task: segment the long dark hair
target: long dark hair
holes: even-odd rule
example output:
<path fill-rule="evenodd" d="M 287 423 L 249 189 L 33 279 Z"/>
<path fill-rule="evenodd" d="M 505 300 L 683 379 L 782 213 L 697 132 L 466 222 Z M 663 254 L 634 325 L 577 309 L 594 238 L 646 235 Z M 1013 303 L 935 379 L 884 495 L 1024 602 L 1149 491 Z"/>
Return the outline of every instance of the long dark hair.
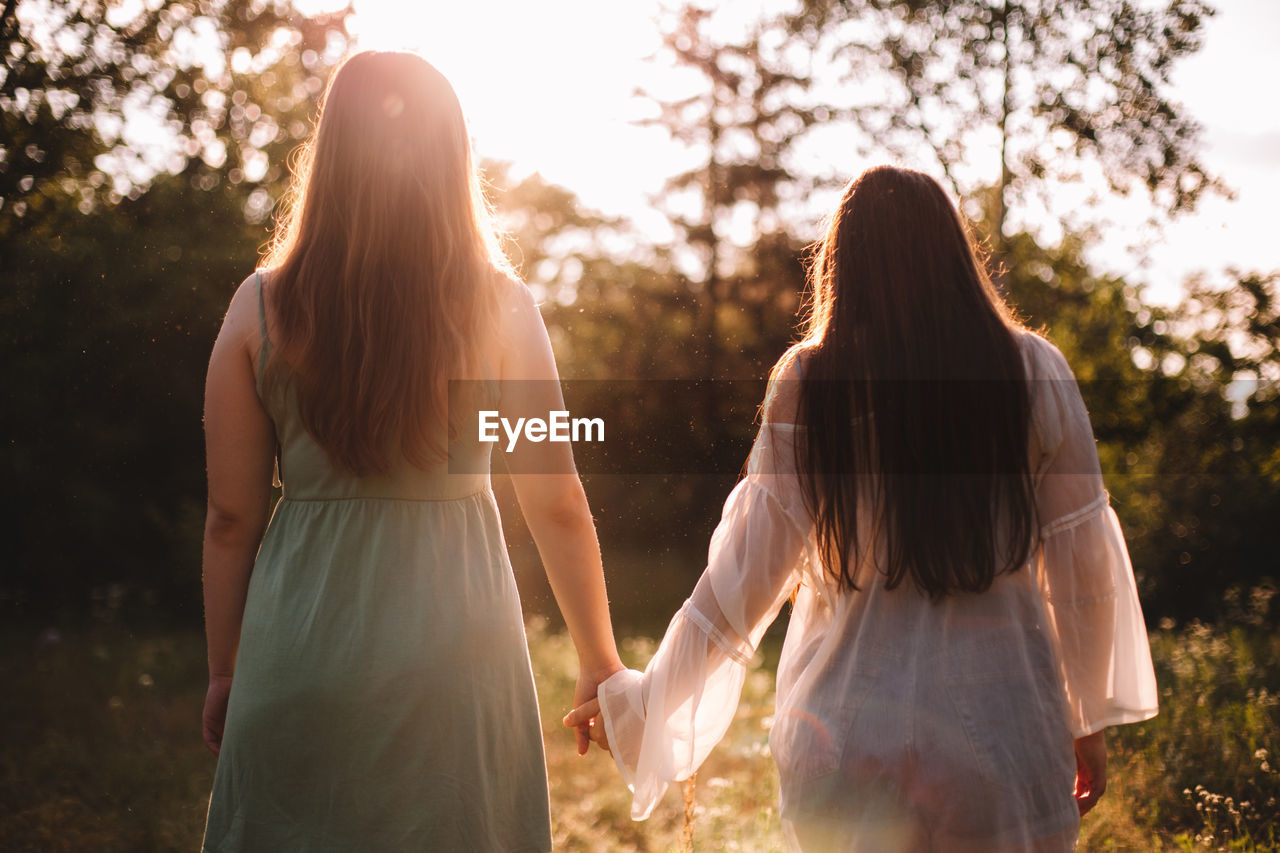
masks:
<path fill-rule="evenodd" d="M 1029 557 L 1036 525 L 1028 456 L 1030 402 L 1018 341 L 1019 326 L 986 273 L 965 223 L 938 183 L 921 172 L 877 166 L 849 184 L 810 265 L 810 293 L 797 415 L 807 429 L 796 451 L 805 499 L 814 520 L 823 568 L 845 589 L 857 589 L 858 568 L 850 560 L 871 557 L 891 590 L 909 576 L 921 591 L 936 600 L 954 591 L 984 591 L 998 573 L 1019 569 Z M 859 528 L 859 503 L 864 501 L 864 528 Z M 883 550 L 877 560 L 875 542 L 882 536 Z"/>
<path fill-rule="evenodd" d="M 324 96 L 318 124 L 295 169 L 292 191 L 265 263 L 274 269 L 271 296 L 278 340 L 268 375 L 275 382 L 287 372 L 297 391 L 302 423 L 338 466 L 356 475 L 386 472 L 400 457 L 424 468 L 446 457 L 448 379 L 468 378 L 479 363 L 478 346 L 493 314 L 500 272 L 508 267 L 497 246 L 474 164 L 463 112 L 449 82 L 423 58 L 412 53 L 367 51 L 351 55 L 335 72 Z"/>

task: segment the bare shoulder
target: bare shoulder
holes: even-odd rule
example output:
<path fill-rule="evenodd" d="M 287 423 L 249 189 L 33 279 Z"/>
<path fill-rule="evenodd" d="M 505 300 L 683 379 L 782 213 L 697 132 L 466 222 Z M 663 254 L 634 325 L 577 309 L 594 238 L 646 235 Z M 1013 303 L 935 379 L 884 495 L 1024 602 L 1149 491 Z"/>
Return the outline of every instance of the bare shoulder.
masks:
<path fill-rule="evenodd" d="M 220 337 L 226 337 L 231 342 L 255 346 L 260 330 L 259 288 L 265 285 L 265 271 L 255 271 L 240 283 L 233 295 L 223 322 Z"/>
<path fill-rule="evenodd" d="M 541 314 L 535 294 L 524 282 L 513 276 L 500 271 L 495 273 L 496 303 L 498 311 L 498 323 L 501 339 L 508 344 L 518 342 L 536 328 L 542 326 Z"/>
<path fill-rule="evenodd" d="M 505 379 L 528 379 L 553 377 L 555 372 L 549 337 L 537 300 L 532 290 L 516 277 L 495 272 L 497 292 L 496 346 L 499 352 L 500 376 Z"/>
<path fill-rule="evenodd" d="M 517 313 L 531 309 L 536 310 L 537 303 L 533 293 L 526 283 L 513 273 L 502 269 L 494 269 L 492 276 L 493 284 L 496 294 L 496 302 L 505 313 Z"/>

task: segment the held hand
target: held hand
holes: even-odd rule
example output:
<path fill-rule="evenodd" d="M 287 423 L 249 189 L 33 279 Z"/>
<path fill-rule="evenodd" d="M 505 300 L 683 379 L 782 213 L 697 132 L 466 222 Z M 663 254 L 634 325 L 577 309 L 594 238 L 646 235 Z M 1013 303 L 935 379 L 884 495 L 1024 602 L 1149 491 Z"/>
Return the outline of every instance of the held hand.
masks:
<path fill-rule="evenodd" d="M 1105 729 L 1075 740 L 1075 750 L 1077 762 L 1077 776 L 1075 786 L 1075 796 L 1081 817 L 1094 807 L 1106 789 L 1107 758 L 1105 736 Z"/>
<path fill-rule="evenodd" d="M 615 673 L 625 668 L 616 658 L 612 663 L 595 669 L 581 669 L 573 700 L 576 709 L 596 699 L 599 684 Z M 589 749 L 590 741 L 596 739 L 592 732 L 593 727 L 603 733 L 603 724 L 591 726 L 590 719 L 594 714 L 583 719 L 581 723 L 575 724 L 578 755 L 585 755 Z M 597 713 L 599 706 L 596 702 Z"/>
<path fill-rule="evenodd" d="M 219 755 L 223 736 L 228 700 L 232 682 L 232 676 L 211 676 L 202 716 L 203 739 L 206 746 L 215 756 Z"/>
<path fill-rule="evenodd" d="M 593 698 L 573 710 L 563 718 L 563 724 L 567 727 L 577 728 L 580 733 L 585 728 L 589 733 L 590 740 L 595 741 L 598 746 L 606 751 L 610 751 L 607 735 L 600 711 L 600 704 L 598 698 Z M 579 754 L 585 754 L 586 749 L 580 747 Z"/>

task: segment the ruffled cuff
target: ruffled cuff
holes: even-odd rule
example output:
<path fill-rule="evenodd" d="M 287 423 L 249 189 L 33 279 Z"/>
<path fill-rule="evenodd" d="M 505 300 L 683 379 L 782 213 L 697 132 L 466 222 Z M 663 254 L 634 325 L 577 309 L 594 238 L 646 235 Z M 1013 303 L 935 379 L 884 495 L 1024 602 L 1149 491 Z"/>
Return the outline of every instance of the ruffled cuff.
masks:
<path fill-rule="evenodd" d="M 675 617 L 658 651 L 643 676 L 630 670 L 617 673 L 601 685 L 598 693 L 607 734 L 616 765 L 633 793 L 631 816 L 635 820 L 646 820 L 663 796 L 671 782 L 689 778 L 723 736 L 734 716 L 746 671 L 740 655 L 730 653 L 723 646 L 707 630 L 707 624 L 717 625 L 688 602 Z"/>
<path fill-rule="evenodd" d="M 629 789 L 635 791 L 635 777 L 643 735 L 645 716 L 643 697 L 643 673 L 628 669 L 617 672 L 599 685 L 598 694 L 604 726 L 613 758 L 618 769 Z"/>
<path fill-rule="evenodd" d="M 1044 540 L 1044 578 L 1047 610 L 1055 629 L 1065 681 L 1070 724 L 1075 738 L 1098 731 L 1108 726 L 1138 722 L 1154 717 L 1158 711 L 1157 689 L 1146 630 L 1129 556 L 1118 519 L 1104 497 L 1091 510 L 1052 526 Z"/>

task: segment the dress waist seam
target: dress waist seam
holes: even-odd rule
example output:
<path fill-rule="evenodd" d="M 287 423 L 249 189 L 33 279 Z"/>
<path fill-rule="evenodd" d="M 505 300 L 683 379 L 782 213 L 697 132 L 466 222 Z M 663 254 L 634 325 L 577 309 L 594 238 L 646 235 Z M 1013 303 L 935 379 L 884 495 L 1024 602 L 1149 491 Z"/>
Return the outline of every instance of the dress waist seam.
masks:
<path fill-rule="evenodd" d="M 285 495 L 281 496 L 280 501 L 294 503 L 331 503 L 354 502 L 358 501 L 437 504 L 464 502 L 490 494 L 489 490 L 485 488 L 461 496 L 450 498 L 422 498 L 383 496 L 356 496 L 309 498 L 298 498 Z"/>

